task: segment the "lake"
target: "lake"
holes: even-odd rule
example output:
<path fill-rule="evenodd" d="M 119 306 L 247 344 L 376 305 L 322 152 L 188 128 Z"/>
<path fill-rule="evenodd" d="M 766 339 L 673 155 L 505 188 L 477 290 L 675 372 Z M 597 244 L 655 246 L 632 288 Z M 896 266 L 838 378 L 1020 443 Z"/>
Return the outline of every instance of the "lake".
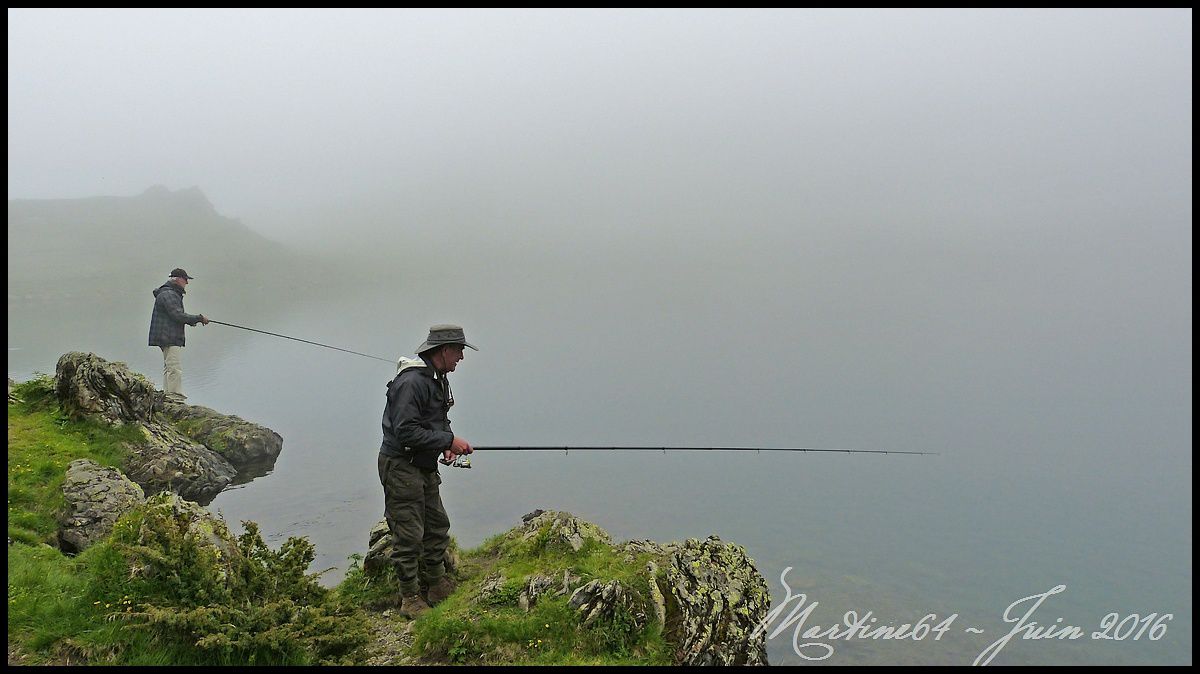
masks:
<path fill-rule="evenodd" d="M 454 431 L 477 445 L 640 445 L 822 447 L 939 452 L 938 456 L 682 452 L 475 453 L 471 470 L 442 468 L 444 501 L 459 545 L 470 548 L 516 524 L 534 508 L 567 510 L 604 528 L 616 539 L 676 540 L 714 535 L 746 547 L 779 603 L 787 596 L 780 577 L 815 606 L 804 627 L 837 625 L 849 610 L 885 625 L 958 615 L 938 640 L 839 639 L 824 664 L 968 664 L 1012 627 L 1000 617 L 1015 601 L 1065 585 L 1063 592 L 1047 597 L 1032 619 L 1043 625 L 1078 626 L 1086 636 L 1076 639 L 1011 640 L 993 664 L 1191 664 L 1191 458 L 1180 434 L 1190 439 L 1190 410 L 1184 426 L 1154 430 L 1124 423 L 1124 433 L 1142 432 L 1140 443 L 1114 432 L 1110 414 L 1137 414 L 1111 400 L 1076 377 L 1013 370 L 1003 359 L 979 360 L 951 337 L 922 346 L 911 334 L 885 337 L 909 344 L 909 357 L 880 361 L 867 337 L 797 335 L 773 330 L 772 314 L 740 308 L 735 293 L 709 294 L 703 303 L 653 296 L 631 300 L 617 288 L 560 287 L 531 277 L 492 288 L 480 277 L 464 277 L 451 287 L 419 286 L 397 294 L 378 284 L 347 296 L 262 302 L 206 295 L 200 281 L 190 285 L 186 306 L 211 318 L 390 358 L 411 353 L 433 322 L 459 322 L 480 352 L 469 351 L 454 376 Z M 213 324 L 188 329 L 183 382 L 190 401 L 267 426 L 284 436 L 283 451 L 271 473 L 223 491 L 209 506 L 232 523 L 253 519 L 273 546 L 294 535 L 313 541 L 326 585 L 341 581 L 350 555 L 366 553 L 368 530 L 383 517 L 376 467 L 384 393 L 392 366 L 358 356 Z M 77 349 L 124 362 L 161 385 L 161 353 L 145 345 L 153 281 L 144 294 L 100 305 L 81 299 L 9 303 L 9 376 L 21 380 L 37 371 L 51 373 L 59 355 Z M 1160 638 L 1092 639 L 1112 613 L 1127 626 L 1151 614 L 1173 614 Z M 768 642 L 771 664 L 800 664 L 788 628 Z M 1056 396 L 1097 396 L 1090 420 L 1055 405 Z"/>

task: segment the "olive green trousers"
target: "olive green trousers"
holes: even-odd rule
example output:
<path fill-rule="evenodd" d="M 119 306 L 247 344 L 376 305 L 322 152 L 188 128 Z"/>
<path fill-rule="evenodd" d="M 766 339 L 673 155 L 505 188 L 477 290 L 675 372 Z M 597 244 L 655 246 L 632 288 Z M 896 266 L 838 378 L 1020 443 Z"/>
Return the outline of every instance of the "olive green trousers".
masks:
<path fill-rule="evenodd" d="M 450 522 L 442 504 L 439 491 L 441 479 L 437 470 L 426 471 L 413 466 L 407 459 L 380 454 L 378 460 L 379 477 L 384 490 L 385 518 L 392 536 L 393 543 L 389 556 L 400 580 L 402 595 L 418 594 L 420 585 L 432 585 L 445 574 L 444 558 L 449 539 Z"/>

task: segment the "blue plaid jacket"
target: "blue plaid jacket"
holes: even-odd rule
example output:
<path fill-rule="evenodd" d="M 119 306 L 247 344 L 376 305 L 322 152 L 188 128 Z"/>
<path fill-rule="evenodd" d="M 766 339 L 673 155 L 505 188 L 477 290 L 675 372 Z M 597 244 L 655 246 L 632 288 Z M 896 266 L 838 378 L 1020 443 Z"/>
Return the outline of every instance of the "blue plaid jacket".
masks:
<path fill-rule="evenodd" d="M 200 320 L 200 315 L 193 315 L 185 313 L 182 301 L 184 290 L 173 282 L 169 281 L 153 291 L 155 301 L 149 331 L 149 346 L 185 346 L 184 325 L 196 325 Z"/>

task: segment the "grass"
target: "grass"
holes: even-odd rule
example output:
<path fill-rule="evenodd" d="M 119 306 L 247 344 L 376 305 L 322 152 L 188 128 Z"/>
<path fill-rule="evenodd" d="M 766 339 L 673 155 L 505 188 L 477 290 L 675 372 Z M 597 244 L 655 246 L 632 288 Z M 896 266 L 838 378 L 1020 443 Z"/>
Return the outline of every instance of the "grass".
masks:
<path fill-rule="evenodd" d="M 69 420 L 59 409 L 53 394 L 53 380 L 44 374 L 14 386 L 14 395 L 21 400 L 8 406 L 8 536 L 16 541 L 27 543 L 52 543 L 57 529 L 56 516 L 65 506 L 61 490 L 66 468 L 72 460 L 84 458 L 91 459 L 102 465 L 118 467 L 126 453 L 124 443 L 139 441 L 143 436 L 135 426 L 115 427 L 101 422 Z"/>
<path fill-rule="evenodd" d="M 42 375 L 15 386 L 9 404 L 9 552 L 8 628 L 10 651 L 23 655 L 22 664 L 94 664 L 139 665 L 352 664 L 360 661 L 369 638 L 362 609 L 394 607 L 400 586 L 391 573 L 368 578 L 355 557 L 343 583 L 330 592 L 305 573 L 315 554 L 306 539 L 289 539 L 276 551 L 266 547 L 251 521 L 233 549 L 220 552 L 204 547 L 202 537 L 189 533 L 187 520 L 154 511 L 151 505 L 122 516 L 110 537 L 72 558 L 56 549 L 57 517 L 65 506 L 61 490 L 67 465 L 83 457 L 119 469 L 127 452 L 125 445 L 144 438 L 136 425 L 122 426 L 67 418 L 58 406 L 52 378 Z M 458 592 L 414 623 L 412 655 L 428 663 L 560 665 L 597 664 L 670 665 L 670 651 L 653 622 L 645 555 L 632 559 L 593 539 L 576 552 L 549 537 L 548 526 L 528 541 L 511 533 L 495 536 L 475 550 L 459 553 Z M 649 628 L 639 629 L 631 612 L 620 612 L 585 626 L 565 595 L 543 594 L 527 612 L 517 601 L 533 574 L 561 578 L 565 570 L 579 579 L 574 586 L 596 579 L 621 581 Z M 481 584 L 495 572 L 507 579 L 498 592 L 480 597 Z"/>
<path fill-rule="evenodd" d="M 184 435 L 199 442 L 203 437 L 203 443 L 209 449 L 228 459 L 230 452 L 227 438 L 218 433 L 211 432 L 212 422 L 204 419 L 184 419 L 174 423 L 175 427 Z"/>
<path fill-rule="evenodd" d="M 611 618 L 583 626 L 579 612 L 569 606 L 569 595 L 542 594 L 528 611 L 518 606 L 517 599 L 533 574 L 560 579 L 565 571 L 581 579 L 574 586 L 596 579 L 619 581 L 643 608 L 647 624 L 654 620 L 649 604 L 649 580 L 644 571 L 647 554 L 626 562 L 625 556 L 604 543 L 588 539 L 579 551 L 548 541 L 546 528 L 528 542 L 510 534 L 493 537 L 476 549 L 462 555 L 460 588 L 453 596 L 416 621 L 414 647 L 420 657 L 456 664 L 577 665 L 583 664 L 666 665 L 671 663 L 669 651 L 656 626 L 636 630 L 633 615 L 621 611 Z M 506 579 L 498 590 L 481 597 L 481 585 L 497 572 Z"/>
<path fill-rule="evenodd" d="M 540 596 L 528 612 L 518 606 L 518 598 L 533 574 L 561 578 L 565 570 L 580 579 L 571 585 L 577 586 L 593 579 L 618 580 L 648 608 L 649 578 L 643 571 L 650 556 L 640 555 L 630 561 L 606 544 L 589 539 L 578 552 L 549 540 L 547 528 L 528 541 L 508 533 L 494 536 L 475 549 L 461 553 L 456 576 L 459 588 L 451 597 L 417 619 L 413 625 L 414 643 L 410 655 L 428 663 L 463 665 L 670 665 L 670 650 L 655 625 L 635 630 L 632 616 L 619 614 L 610 620 L 583 626 L 578 611 L 569 607 L 569 596 L 549 594 Z M 361 570 L 361 557 L 354 556 L 344 581 L 335 589 L 345 600 L 376 608 L 394 607 L 400 584 L 390 571 L 370 577 Z M 498 590 L 482 595 L 481 586 L 497 572 L 506 579 Z M 648 623 L 654 620 L 651 609 L 646 609 Z"/>
<path fill-rule="evenodd" d="M 213 547 L 203 527 L 194 532 L 190 518 L 176 516 L 169 499 L 151 497 L 146 507 L 129 512 L 118 521 L 111 536 L 72 558 L 54 548 L 58 514 L 65 506 L 61 490 L 67 465 L 75 459 L 89 458 L 107 466 L 120 467 L 127 442 L 142 440 L 140 428 L 65 417 L 57 404 L 52 379 L 43 375 L 15 386 L 9 402 L 9 547 L 8 620 L 9 650 L 23 656 L 22 664 L 101 664 L 134 665 L 355 664 L 368 638 L 361 609 L 338 599 L 306 573 L 315 553 L 307 540 L 290 538 L 276 552 L 265 545 L 251 521 L 230 549 Z"/>
<path fill-rule="evenodd" d="M 10 645 L 18 643 L 27 657 L 21 664 L 177 664 L 182 661 L 178 647 L 158 642 L 150 632 L 133 630 L 125 623 L 114 619 L 114 615 L 132 609 L 133 599 L 128 596 L 115 596 L 99 590 L 92 581 L 93 574 L 88 569 L 95 561 L 89 550 L 77 558 L 69 558 L 50 546 L 15 544 L 8 548 L 8 637 Z"/>

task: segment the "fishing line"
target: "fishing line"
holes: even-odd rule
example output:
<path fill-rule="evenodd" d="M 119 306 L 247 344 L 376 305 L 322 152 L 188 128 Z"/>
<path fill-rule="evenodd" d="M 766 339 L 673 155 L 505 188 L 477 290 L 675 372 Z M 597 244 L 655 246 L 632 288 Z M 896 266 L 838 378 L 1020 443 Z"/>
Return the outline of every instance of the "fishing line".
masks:
<path fill-rule="evenodd" d="M 390 363 L 394 365 L 397 362 L 393 359 L 382 358 L 338 347 L 298 338 L 239 325 L 208 319 L 210 323 L 214 323 L 283 338 L 349 353 Z"/>
<path fill-rule="evenodd" d="M 620 446 L 603 447 L 587 446 L 480 446 L 473 449 L 488 451 L 562 451 L 566 453 L 574 451 L 659 451 L 664 453 L 668 451 L 717 451 L 752 452 L 771 451 L 851 453 L 925 455 L 938 455 L 934 452 L 883 450 L 828 449 L 820 448 L 777 448 L 755 447 L 654 447 Z M 394 360 L 370 355 L 330 345 L 230 323 L 209 319 L 209 322 L 282 338 L 349 353 L 394 364 Z M 462 457 L 464 464 L 454 462 L 461 467 L 470 467 L 469 461 Z"/>

